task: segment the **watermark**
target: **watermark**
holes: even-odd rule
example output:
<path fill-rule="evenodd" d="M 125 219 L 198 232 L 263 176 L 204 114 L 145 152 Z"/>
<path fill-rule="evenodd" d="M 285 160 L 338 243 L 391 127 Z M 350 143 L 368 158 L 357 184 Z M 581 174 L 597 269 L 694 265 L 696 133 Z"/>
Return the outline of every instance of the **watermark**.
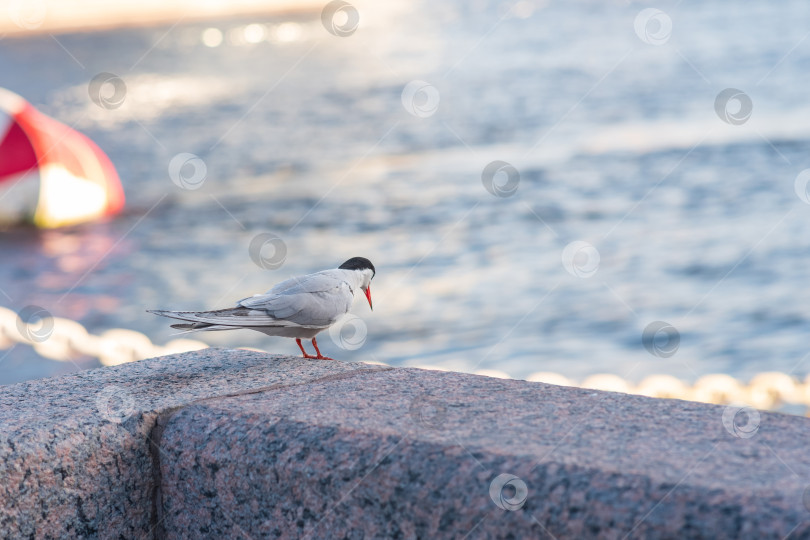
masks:
<path fill-rule="evenodd" d="M 359 23 L 359 14 L 356 8 L 349 3 L 342 0 L 334 0 L 325 5 L 321 14 L 321 20 L 324 27 L 329 33 L 339 37 L 346 37 L 351 35 L 357 30 Z"/>
<path fill-rule="evenodd" d="M 794 183 L 794 189 L 797 196 L 806 204 L 810 204 L 810 193 L 808 193 L 808 184 L 810 184 L 810 168 L 801 171 L 796 177 Z"/>
<path fill-rule="evenodd" d="M 445 403 L 435 398 L 428 394 L 423 394 L 416 397 L 412 402 L 409 409 L 409 413 L 414 423 L 419 427 L 431 430 L 439 430 L 445 428 L 447 417 L 447 407 Z"/>
<path fill-rule="evenodd" d="M 741 125 L 748 121 L 752 113 L 753 105 L 751 98 L 744 92 L 738 89 L 732 88 L 727 88 L 719 93 L 716 98 L 714 106 L 717 116 L 723 121 L 732 125 Z"/>
<path fill-rule="evenodd" d="M 281 267 L 285 263 L 287 254 L 287 247 L 285 242 L 278 236 L 272 233 L 259 233 L 251 241 L 248 249 L 251 260 L 259 267 L 266 270 L 275 270 Z"/>
<path fill-rule="evenodd" d="M 329 334 L 333 342 L 342 349 L 347 350 L 356 350 L 360 348 L 365 344 L 367 336 L 367 327 L 363 319 L 353 314 L 348 314 L 341 319 L 335 324 L 329 327 Z"/>
<path fill-rule="evenodd" d="M 601 259 L 598 251 L 594 246 L 587 242 L 583 241 L 575 241 L 568 244 L 564 249 L 562 253 L 562 263 L 564 267 L 571 275 L 581 278 L 589 278 L 595 274 L 598 270 Z"/>
<path fill-rule="evenodd" d="M 111 422 L 119 424 L 124 422 L 135 413 L 135 400 L 131 392 L 125 388 L 117 385 L 110 385 L 105 387 L 97 394 L 95 402 L 97 409 L 101 417 Z"/>
<path fill-rule="evenodd" d="M 90 81 L 88 85 L 88 93 L 91 100 L 98 106 L 104 109 L 111 110 L 116 109 L 122 106 L 125 100 L 127 92 L 127 87 L 123 79 L 113 73 L 103 72 L 94 76 Z"/>
<path fill-rule="evenodd" d="M 661 358 L 668 358 L 674 355 L 679 348 L 680 342 L 680 335 L 677 329 L 670 324 L 663 321 L 653 321 L 643 329 L 641 341 L 646 350 L 652 355 Z"/>
<path fill-rule="evenodd" d="M 438 89 L 429 83 L 421 80 L 415 80 L 408 83 L 404 88 L 401 95 L 402 104 L 406 111 L 412 115 L 421 118 L 426 118 L 432 116 L 437 111 L 440 100 L 440 95 Z"/>
<path fill-rule="evenodd" d="M 505 198 L 513 196 L 516 192 L 518 188 L 520 180 L 520 175 L 517 169 L 507 162 L 497 160 L 491 162 L 483 169 L 481 177 L 482 183 L 485 189 L 491 194 L 496 197 Z"/>
<path fill-rule="evenodd" d="M 207 168 L 205 162 L 195 154 L 189 153 L 180 153 L 171 158 L 168 168 L 169 176 L 173 183 L 179 187 L 186 190 L 196 190 L 200 188 L 206 180 L 207 174 Z"/>
<path fill-rule="evenodd" d="M 528 489 L 526 483 L 518 477 L 512 474 L 502 473 L 493 479 L 490 485 L 489 492 L 490 497 L 495 504 L 503 510 L 510 511 L 517 511 L 523 507 L 528 497 Z"/>
<path fill-rule="evenodd" d="M 30 305 L 25 307 L 18 313 L 18 317 L 16 323 L 17 329 L 22 336 L 34 343 L 42 343 L 49 339 L 53 333 L 55 324 L 52 314 L 44 308 L 36 305 Z"/>
<path fill-rule="evenodd" d="M 47 6 L 45 0 L 12 0 L 8 5 L 8 14 L 13 23 L 19 27 L 25 29 L 30 30 L 38 28 L 43 24 L 47 14 Z"/>
<path fill-rule="evenodd" d="M 730 405 L 725 407 L 722 416 L 722 422 L 727 432 L 736 437 L 746 439 L 753 437 L 757 432 L 760 426 L 761 417 L 759 411 L 752 407 L 745 405 Z"/>
<path fill-rule="evenodd" d="M 672 31 L 672 20 L 666 13 L 658 9 L 652 8 L 647 8 L 639 12 L 634 21 L 634 26 L 635 32 L 639 39 L 645 43 L 658 46 L 665 44 L 670 39 Z"/>

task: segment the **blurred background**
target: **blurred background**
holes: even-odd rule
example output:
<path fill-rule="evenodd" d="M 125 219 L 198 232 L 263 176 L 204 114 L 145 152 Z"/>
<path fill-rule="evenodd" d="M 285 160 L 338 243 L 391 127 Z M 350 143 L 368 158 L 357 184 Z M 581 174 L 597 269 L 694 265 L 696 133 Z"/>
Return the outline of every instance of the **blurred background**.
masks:
<path fill-rule="evenodd" d="M 334 267 L 351 256 L 368 256 L 378 268 L 372 288 L 375 310 L 357 301 L 348 345 L 323 333 L 322 352 L 345 361 L 376 361 L 398 366 L 432 366 L 461 371 L 495 370 L 519 379 L 543 371 L 576 379 L 607 372 L 633 382 L 659 372 L 690 382 L 712 372 L 745 380 L 762 371 L 779 371 L 801 379 L 808 371 L 810 220 L 805 169 L 810 168 L 810 5 L 800 0 L 777 3 L 547 1 L 225 2 L 26 2 L 0 2 L 0 83 L 45 113 L 93 139 L 114 163 L 128 199 L 123 213 L 100 221 L 47 230 L 11 225 L 0 233 L 0 305 L 18 313 L 29 305 L 80 323 L 93 335 L 118 327 L 141 332 L 160 345 L 174 338 L 167 321 L 144 310 L 222 308 L 294 275 Z M 0 385 L 99 366 L 99 359 L 77 354 L 69 362 L 47 359 L 25 344 L 0 349 Z M 299 354 L 294 341 L 243 331 L 193 335 L 211 346 L 254 347 L 276 353 Z"/>

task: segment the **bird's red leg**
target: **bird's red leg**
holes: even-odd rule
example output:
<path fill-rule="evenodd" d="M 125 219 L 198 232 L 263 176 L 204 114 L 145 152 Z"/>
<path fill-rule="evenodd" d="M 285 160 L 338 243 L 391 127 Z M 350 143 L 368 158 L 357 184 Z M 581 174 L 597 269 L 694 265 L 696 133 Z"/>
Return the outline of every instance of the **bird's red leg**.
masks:
<path fill-rule="evenodd" d="M 315 338 L 312 338 L 312 343 L 317 353 L 317 355 L 315 358 L 319 359 L 334 360 L 333 358 L 323 356 L 320 351 L 319 349 Z"/>
<path fill-rule="evenodd" d="M 320 358 L 320 352 L 318 352 L 319 357 L 314 357 L 307 354 L 302 344 L 301 339 L 296 338 L 296 342 L 303 354 L 304 358 Z M 317 348 L 316 346 L 316 350 L 317 352 Z"/>

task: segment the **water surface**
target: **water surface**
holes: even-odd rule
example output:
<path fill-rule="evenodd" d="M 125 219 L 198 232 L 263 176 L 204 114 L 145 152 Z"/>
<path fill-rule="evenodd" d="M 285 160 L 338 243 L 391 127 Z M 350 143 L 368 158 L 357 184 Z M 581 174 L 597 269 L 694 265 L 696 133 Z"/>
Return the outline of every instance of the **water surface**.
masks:
<path fill-rule="evenodd" d="M 809 208 L 793 191 L 796 174 L 810 166 L 810 45 L 806 4 L 797 0 L 773 6 L 726 1 L 659 4 L 672 22 L 671 37 L 661 46 L 643 42 L 633 24 L 645 4 L 586 2 L 504 4 L 455 0 L 441 3 L 357 3 L 362 25 L 344 39 L 327 33 L 317 15 L 206 23 L 0 40 L 0 84 L 23 95 L 42 110 L 91 136 L 116 164 L 128 195 L 128 213 L 113 221 L 48 232 L 10 231 L 0 235 L 2 305 L 18 310 L 31 303 L 80 322 L 95 334 L 116 326 L 144 332 L 159 344 L 172 339 L 167 322 L 144 312 L 148 308 L 193 309 L 224 307 L 293 275 L 335 266 L 355 254 L 370 257 L 378 268 L 373 285 L 375 312 L 358 300 L 353 310 L 367 325 L 367 340 L 358 350 L 342 351 L 323 333 L 322 351 L 343 360 L 374 360 L 396 365 L 430 365 L 464 371 L 496 369 L 517 377 L 552 370 L 576 379 L 604 371 L 635 381 L 650 373 L 669 373 L 690 381 L 705 373 L 725 372 L 744 380 L 761 371 L 807 372 Z M 38 358 L 28 347 L 16 347 L 1 354 L 0 384 L 98 365 L 92 358 L 66 364 Z M 245 332 L 200 334 L 210 345 L 254 347 L 297 355 L 294 341 Z M 88 98 L 88 82 L 99 72 L 115 73 L 128 85 L 122 107 L 104 110 Z M 208 172 L 200 189 L 182 190 L 168 178 L 169 161 L 183 151 L 202 158 Z M 722 122 L 715 110 L 715 96 L 730 86 L 744 91 L 754 103 L 750 119 L 739 126 Z M 286 261 L 274 271 L 257 267 L 247 253 L 252 238 L 269 231 L 286 242 Z M 642 330 L 653 321 L 666 321 L 680 332 L 679 349 L 668 359 L 652 355 L 642 346 Z M 495 159 L 511 163 L 521 176 L 516 193 L 495 198 L 482 186 L 482 169 Z M 589 242 L 599 253 L 599 268 L 587 279 L 570 274 L 561 261 L 564 248 L 573 241 Z M 414 79 L 429 83 L 440 98 L 434 114 L 415 117 L 403 107 L 402 90 Z M 223 44 L 208 48 L 201 37 L 210 26 L 223 32 Z M 432 107 L 423 93 L 413 107 Z"/>

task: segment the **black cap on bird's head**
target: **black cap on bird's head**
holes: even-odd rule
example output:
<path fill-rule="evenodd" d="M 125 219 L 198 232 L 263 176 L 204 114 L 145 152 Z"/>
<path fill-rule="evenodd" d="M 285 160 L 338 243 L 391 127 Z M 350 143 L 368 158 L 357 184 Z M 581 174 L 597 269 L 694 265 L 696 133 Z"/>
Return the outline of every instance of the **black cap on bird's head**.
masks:
<path fill-rule="evenodd" d="M 370 289 L 370 281 L 376 273 L 374 266 L 371 261 L 363 257 L 353 257 L 342 264 L 338 267 L 339 269 L 350 270 L 371 270 L 372 274 L 364 289 L 365 295 L 369 303 L 371 309 L 373 310 Z"/>
<path fill-rule="evenodd" d="M 376 273 L 375 268 L 371 261 L 366 258 L 362 257 L 353 257 L 342 264 L 338 267 L 339 269 L 354 270 L 359 270 L 370 269 L 372 272 L 372 278 Z"/>

